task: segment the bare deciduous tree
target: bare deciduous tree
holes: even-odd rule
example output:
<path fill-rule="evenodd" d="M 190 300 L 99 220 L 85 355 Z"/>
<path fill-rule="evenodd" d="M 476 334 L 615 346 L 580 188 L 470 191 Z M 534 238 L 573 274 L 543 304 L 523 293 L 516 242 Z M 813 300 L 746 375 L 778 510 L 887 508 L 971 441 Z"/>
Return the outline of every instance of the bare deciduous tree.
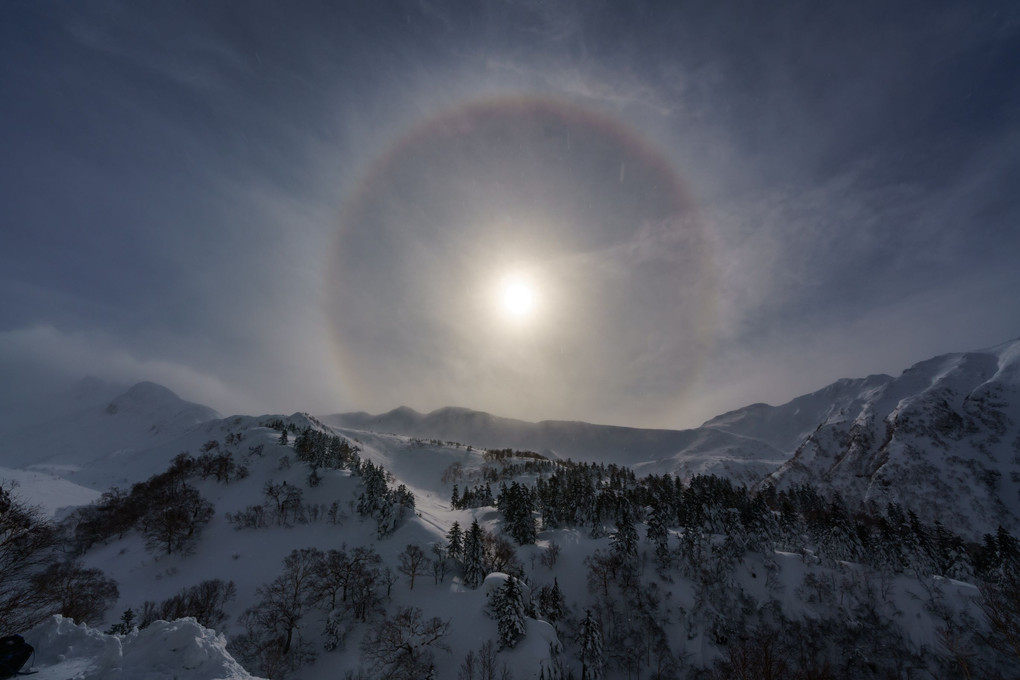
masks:
<path fill-rule="evenodd" d="M 47 606 L 47 598 L 34 587 L 32 579 L 43 567 L 52 561 L 57 538 L 54 528 L 35 510 L 25 505 L 6 488 L 0 486 L 0 630 L 16 630 L 29 628 L 53 613 Z"/>
<path fill-rule="evenodd" d="M 117 600 L 119 593 L 116 582 L 105 576 L 101 570 L 93 568 L 86 568 L 77 562 L 59 562 L 51 565 L 32 580 L 36 591 L 53 603 L 56 612 L 79 623 L 96 625 L 101 622 L 106 612 Z"/>
<path fill-rule="evenodd" d="M 425 621 L 421 609 L 403 606 L 393 618 L 385 618 L 366 635 L 362 643 L 362 656 L 375 676 L 395 680 L 419 680 L 434 675 L 433 650 L 450 650 L 442 641 L 448 631 L 449 623 L 435 617 Z"/>
<path fill-rule="evenodd" d="M 1020 661 L 1020 573 L 1012 569 L 1008 569 L 999 583 L 986 585 L 981 588 L 982 598 L 981 607 L 988 622 L 991 632 L 989 643 L 997 650 Z"/>
<path fill-rule="evenodd" d="M 403 552 L 399 556 L 399 571 L 409 577 L 409 588 L 413 591 L 416 576 L 424 570 L 426 565 L 427 559 L 425 551 L 418 544 L 408 544 Z"/>

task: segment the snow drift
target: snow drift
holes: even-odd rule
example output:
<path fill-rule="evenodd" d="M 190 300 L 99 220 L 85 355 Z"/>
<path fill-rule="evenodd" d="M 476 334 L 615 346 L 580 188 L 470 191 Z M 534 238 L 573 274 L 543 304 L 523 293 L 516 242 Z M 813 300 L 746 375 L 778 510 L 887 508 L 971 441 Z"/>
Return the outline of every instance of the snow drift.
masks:
<path fill-rule="evenodd" d="M 107 680 L 119 678 L 134 680 L 164 680 L 168 678 L 186 677 L 190 680 L 260 680 L 243 669 L 226 650 L 226 639 L 223 635 L 202 626 L 190 618 L 170 622 L 158 621 L 143 630 L 136 630 L 127 635 L 110 635 L 60 616 L 55 616 L 40 624 L 24 636 L 37 649 L 32 670 L 38 671 L 37 680 Z"/>

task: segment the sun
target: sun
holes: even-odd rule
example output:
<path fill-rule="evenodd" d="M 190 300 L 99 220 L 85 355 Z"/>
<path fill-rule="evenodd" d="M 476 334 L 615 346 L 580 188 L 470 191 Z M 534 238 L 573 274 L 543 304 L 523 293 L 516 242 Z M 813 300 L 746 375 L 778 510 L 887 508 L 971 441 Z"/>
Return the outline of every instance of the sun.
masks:
<path fill-rule="evenodd" d="M 534 287 L 528 280 L 518 275 L 511 275 L 503 279 L 500 291 L 500 302 L 502 311 L 509 317 L 517 319 L 523 319 L 531 315 L 534 309 L 536 296 Z"/>

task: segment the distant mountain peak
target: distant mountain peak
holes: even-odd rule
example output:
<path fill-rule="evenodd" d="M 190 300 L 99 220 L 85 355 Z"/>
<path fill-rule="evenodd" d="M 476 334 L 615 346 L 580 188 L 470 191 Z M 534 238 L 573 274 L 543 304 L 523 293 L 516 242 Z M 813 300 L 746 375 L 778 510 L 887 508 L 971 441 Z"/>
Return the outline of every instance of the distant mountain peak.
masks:
<path fill-rule="evenodd" d="M 965 533 L 980 532 L 997 523 L 1016 526 L 1020 505 L 1011 485 L 1020 479 L 1020 342 L 1019 338 L 985 350 L 944 354 L 916 363 L 897 377 L 876 373 L 862 378 L 844 378 L 778 406 L 757 403 L 722 414 L 691 430 L 653 430 L 561 421 L 525 422 L 460 407 L 442 407 L 424 415 L 405 406 L 375 417 L 364 413 L 327 416 L 322 420 L 337 427 L 459 442 L 482 448 L 513 448 L 554 453 L 560 457 L 627 465 L 644 474 L 669 472 L 683 477 L 711 473 L 727 476 L 738 483 L 757 484 L 768 478 L 781 487 L 799 482 L 818 484 L 839 492 L 850 502 L 895 501 L 918 510 L 928 522 L 940 517 Z M 938 500 L 948 494 L 968 499 L 946 517 Z"/>
<path fill-rule="evenodd" d="M 180 397 L 170 389 L 156 383 L 148 381 L 142 381 L 135 384 L 127 390 L 126 395 L 134 399 L 143 400 L 157 399 L 162 400 L 180 400 Z"/>
<path fill-rule="evenodd" d="M 195 424 L 220 418 L 220 414 L 209 407 L 182 399 L 169 388 L 150 381 L 142 381 L 132 386 L 124 392 L 110 400 L 105 408 L 105 413 L 111 416 L 130 413 L 149 421 L 154 432 L 164 429 L 171 421 L 182 424 Z"/>

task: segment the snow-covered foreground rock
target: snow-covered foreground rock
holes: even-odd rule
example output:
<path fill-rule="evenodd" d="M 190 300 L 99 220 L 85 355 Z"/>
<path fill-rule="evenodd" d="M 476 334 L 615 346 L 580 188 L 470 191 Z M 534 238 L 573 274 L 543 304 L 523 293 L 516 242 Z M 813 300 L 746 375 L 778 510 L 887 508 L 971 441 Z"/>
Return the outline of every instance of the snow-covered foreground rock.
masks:
<path fill-rule="evenodd" d="M 226 640 L 223 635 L 199 625 L 192 619 L 183 619 L 171 622 L 157 621 L 145 629 L 124 635 L 107 635 L 84 624 L 79 624 L 60 616 L 54 616 L 25 634 L 26 641 L 36 649 L 34 663 L 29 670 L 38 671 L 32 676 L 40 680 L 163 680 L 174 678 L 193 680 L 260 680 L 243 669 L 226 650 Z"/>

